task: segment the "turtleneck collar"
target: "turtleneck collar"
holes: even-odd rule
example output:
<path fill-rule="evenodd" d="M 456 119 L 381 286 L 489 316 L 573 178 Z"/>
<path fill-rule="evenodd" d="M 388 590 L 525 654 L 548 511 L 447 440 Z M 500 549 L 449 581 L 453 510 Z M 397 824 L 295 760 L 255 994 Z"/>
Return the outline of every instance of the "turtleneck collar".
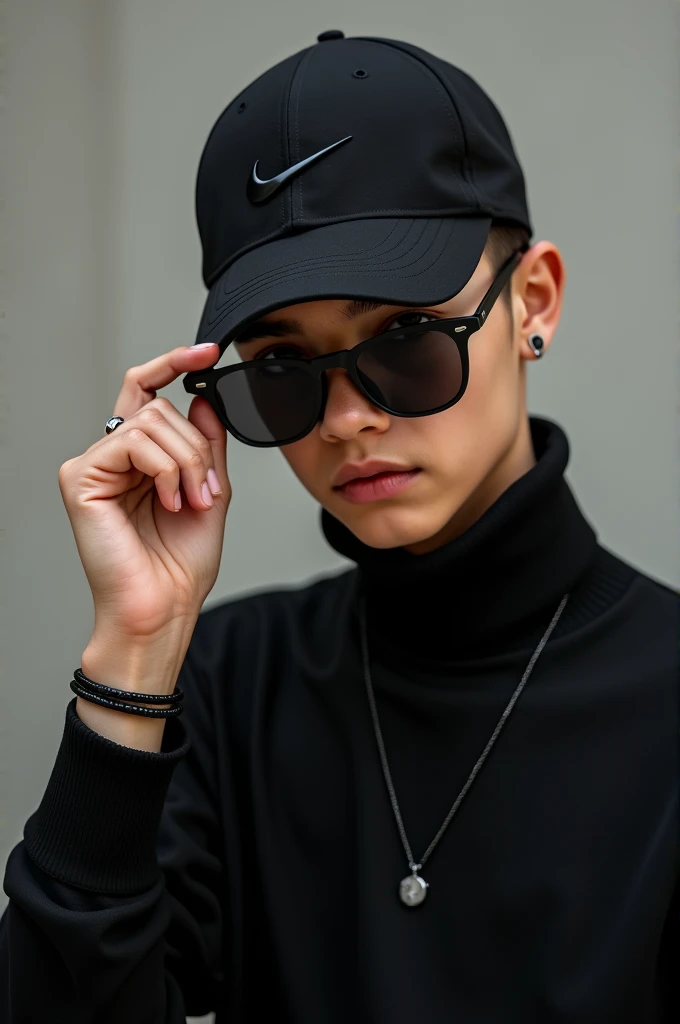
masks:
<path fill-rule="evenodd" d="M 581 512 L 564 474 L 571 452 L 566 434 L 557 423 L 532 415 L 529 419 L 536 463 L 499 496 L 497 500 L 467 530 L 438 549 L 418 556 L 403 548 L 379 549 L 367 546 L 324 508 L 321 514 L 321 527 L 331 547 L 358 564 L 357 588 L 365 593 L 368 630 L 372 651 L 392 663 L 435 664 L 522 649 L 538 643 L 565 593 L 572 591 L 591 565 L 598 549 L 597 534 Z M 572 594 L 552 635 L 556 637 L 584 618 L 582 602 Z"/>

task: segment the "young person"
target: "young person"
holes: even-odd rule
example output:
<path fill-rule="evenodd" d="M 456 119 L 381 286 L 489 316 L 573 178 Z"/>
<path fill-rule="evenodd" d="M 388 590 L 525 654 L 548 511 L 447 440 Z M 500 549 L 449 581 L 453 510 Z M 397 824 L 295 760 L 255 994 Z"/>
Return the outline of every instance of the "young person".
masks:
<path fill-rule="evenodd" d="M 533 242 L 521 170 L 498 109 L 470 76 L 410 43 L 329 32 L 249 85 L 219 117 L 200 160 L 196 197 L 208 297 L 195 346 L 172 351 L 128 372 L 105 436 L 61 468 L 60 485 L 95 600 L 96 622 L 66 713 L 63 739 L 44 795 L 7 862 L 4 885 L 10 902 L 0 924 L 0 1015 L 3 1021 L 172 1022 L 216 1010 L 218 1022 L 277 1020 L 299 1024 L 501 1022 L 671 1022 L 680 1011 L 678 857 L 678 593 L 603 547 L 564 476 L 570 444 L 558 423 L 526 413 L 526 366 L 549 351 L 559 319 L 566 272 L 558 248 L 548 241 Z M 216 578 L 229 499 L 225 429 L 252 446 L 277 446 L 318 503 L 326 540 L 356 565 L 340 574 L 201 607 Z M 194 398 L 187 419 L 156 392 L 182 373 Z M 227 368 L 213 367 L 231 341 L 243 361 Z"/>

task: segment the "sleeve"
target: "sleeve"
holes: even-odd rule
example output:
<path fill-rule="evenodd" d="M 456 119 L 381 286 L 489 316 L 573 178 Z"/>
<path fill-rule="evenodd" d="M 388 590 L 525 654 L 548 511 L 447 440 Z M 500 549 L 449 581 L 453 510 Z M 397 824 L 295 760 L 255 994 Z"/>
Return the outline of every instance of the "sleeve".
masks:
<path fill-rule="evenodd" d="M 90 729 L 76 714 L 76 697 L 67 704 L 64 730 L 53 769 L 39 807 L 26 821 L 22 840 L 9 852 L 3 886 L 10 900 L 0 921 L 0 1020 L 5 1024 L 49 1021 L 53 1024 L 185 1024 L 186 1015 L 204 1016 L 216 1008 L 224 978 L 221 832 L 214 769 L 215 747 L 209 703 L 200 693 L 201 674 L 191 661 L 191 644 L 176 684 L 185 691 L 183 714 L 166 720 L 161 752 L 147 752 L 118 744 Z"/>

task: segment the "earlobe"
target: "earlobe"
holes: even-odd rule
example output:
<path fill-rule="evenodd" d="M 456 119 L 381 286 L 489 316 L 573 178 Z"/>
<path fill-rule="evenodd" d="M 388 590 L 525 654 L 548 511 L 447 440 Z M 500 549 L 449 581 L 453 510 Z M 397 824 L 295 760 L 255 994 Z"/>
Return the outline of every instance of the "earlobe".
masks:
<path fill-rule="evenodd" d="M 537 359 L 542 357 L 545 352 L 543 337 L 537 333 L 532 333 L 527 340 L 529 345 Z"/>

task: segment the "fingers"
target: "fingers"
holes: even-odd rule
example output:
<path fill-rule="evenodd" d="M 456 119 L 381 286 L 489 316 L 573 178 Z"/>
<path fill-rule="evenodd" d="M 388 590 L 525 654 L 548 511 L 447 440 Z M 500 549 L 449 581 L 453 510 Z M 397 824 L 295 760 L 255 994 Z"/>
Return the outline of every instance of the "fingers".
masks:
<path fill-rule="evenodd" d="M 219 345 L 211 344 L 206 347 L 198 346 L 177 347 L 143 364 L 127 369 L 112 415 L 122 416 L 127 423 L 143 409 L 153 403 L 191 446 L 202 454 L 210 493 L 226 493 L 230 488 L 226 468 L 226 430 L 208 402 L 199 396 L 194 399 L 190 407 L 188 418 L 183 416 L 168 399 L 156 397 L 157 390 L 170 384 L 181 374 L 209 367 L 216 362 L 220 354 Z M 193 481 L 188 477 L 187 482 L 191 492 L 186 497 L 193 506 L 195 497 Z M 205 502 L 201 501 L 196 507 L 207 508 Z M 209 443 L 209 451 L 205 449 L 206 438 Z M 208 472 L 211 468 L 218 481 Z M 117 428 L 116 433 L 123 429 L 124 424 Z M 219 489 L 214 485 L 219 481 Z"/>
<path fill-rule="evenodd" d="M 193 508 L 201 510 L 212 508 L 215 503 L 213 492 L 224 497 L 226 470 L 215 480 L 209 470 L 215 470 L 211 445 L 207 438 L 191 424 L 165 399 L 156 399 L 118 427 L 110 437 L 115 437 L 121 447 L 130 449 L 130 458 L 136 469 L 144 469 L 139 460 L 145 459 L 155 466 L 160 457 L 158 451 L 163 454 L 162 471 L 148 474 L 155 478 L 160 497 L 165 507 L 174 510 L 174 495 L 181 482 L 188 501 Z M 170 503 L 166 500 L 170 486 L 173 486 Z M 146 445 L 145 438 L 151 442 L 153 447 Z"/>
<path fill-rule="evenodd" d="M 189 423 L 209 441 L 212 453 L 212 464 L 217 476 L 224 488 L 228 490 L 230 486 L 227 473 L 226 449 L 227 445 L 227 432 L 210 403 L 204 397 L 196 396 L 192 399 L 185 422 Z"/>
<path fill-rule="evenodd" d="M 130 472 L 136 470 L 153 480 L 161 502 L 168 511 L 178 511 L 182 504 L 174 500 L 179 490 L 181 471 L 179 464 L 155 441 L 150 438 L 140 426 L 122 424 L 107 438 L 108 444 L 91 448 L 81 456 L 68 460 L 62 464 L 59 470 L 59 483 L 63 499 L 68 510 L 70 502 L 87 502 L 116 497 L 127 492 Z M 200 508 L 205 510 L 207 504 L 201 500 Z M 197 493 L 194 485 L 192 493 Z"/>
<path fill-rule="evenodd" d="M 166 451 L 139 427 L 130 427 L 108 454 L 114 457 L 114 471 L 125 472 L 133 467 L 153 479 L 161 502 L 168 511 L 180 511 L 181 499 L 177 500 L 180 480 L 180 466 Z M 200 506 L 203 510 L 209 506 L 200 498 Z M 195 501 L 196 488 L 192 485 L 191 491 Z"/>
<path fill-rule="evenodd" d="M 113 414 L 128 419 L 156 397 L 157 390 L 170 384 L 180 375 L 195 370 L 203 369 L 215 363 L 220 356 L 219 345 L 214 344 L 202 349 L 198 346 L 178 347 L 143 364 L 128 369 L 125 374 L 122 387 L 115 404 Z"/>
<path fill-rule="evenodd" d="M 192 447 L 202 452 L 206 469 L 206 479 L 213 495 L 222 492 L 229 484 L 226 468 L 226 431 L 208 402 L 199 396 L 194 399 L 187 418 L 166 398 L 159 396 L 132 418 L 135 422 L 147 409 L 158 408 L 165 418 Z M 212 469 L 215 474 L 216 480 L 208 471 Z M 198 405 L 198 412 L 193 406 Z"/>

